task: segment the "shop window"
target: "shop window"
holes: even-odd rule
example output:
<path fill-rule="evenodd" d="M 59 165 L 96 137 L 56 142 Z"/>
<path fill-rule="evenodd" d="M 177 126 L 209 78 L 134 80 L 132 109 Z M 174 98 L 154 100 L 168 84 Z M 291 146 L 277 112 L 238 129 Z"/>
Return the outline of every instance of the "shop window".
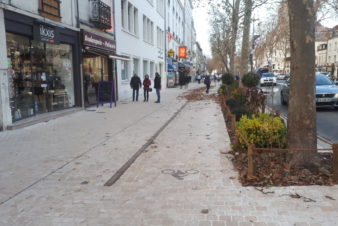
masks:
<path fill-rule="evenodd" d="M 40 15 L 49 19 L 59 22 L 61 21 L 60 7 L 61 1 L 59 0 L 39 0 L 39 11 Z"/>
<path fill-rule="evenodd" d="M 12 116 L 12 120 L 15 121 L 38 114 L 58 110 L 69 108 L 75 106 L 72 55 L 72 46 L 65 44 L 55 45 L 31 40 L 27 37 L 6 33 L 7 47 L 7 52 L 10 63 L 10 74 L 9 83 L 11 87 L 10 92 L 10 104 Z"/>
<path fill-rule="evenodd" d="M 126 61 L 122 61 L 121 64 L 121 80 L 123 81 L 128 80 L 129 77 L 128 76 L 129 73 L 128 68 L 128 62 Z"/>
<path fill-rule="evenodd" d="M 100 81 L 108 81 L 109 79 L 108 66 L 108 58 L 104 56 L 99 55 L 89 52 L 87 52 L 84 56 L 83 63 L 84 85 L 84 97 L 85 105 L 88 106 L 92 105 L 97 103 L 98 87 L 98 85 Z"/>

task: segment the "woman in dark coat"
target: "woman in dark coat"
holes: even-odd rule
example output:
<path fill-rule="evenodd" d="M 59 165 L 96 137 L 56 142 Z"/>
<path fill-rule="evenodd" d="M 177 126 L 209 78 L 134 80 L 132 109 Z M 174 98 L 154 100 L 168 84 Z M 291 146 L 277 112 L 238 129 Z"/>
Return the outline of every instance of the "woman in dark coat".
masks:
<path fill-rule="evenodd" d="M 143 81 L 144 97 L 144 102 L 148 101 L 146 102 L 148 102 L 149 98 L 149 91 L 151 84 L 151 82 L 149 78 L 149 75 L 145 75 L 145 77 Z"/>
<path fill-rule="evenodd" d="M 155 74 L 154 85 L 155 91 L 156 89 L 157 101 L 154 103 L 160 103 L 160 99 L 161 83 L 161 78 L 159 74 L 159 73 L 156 72 Z"/>

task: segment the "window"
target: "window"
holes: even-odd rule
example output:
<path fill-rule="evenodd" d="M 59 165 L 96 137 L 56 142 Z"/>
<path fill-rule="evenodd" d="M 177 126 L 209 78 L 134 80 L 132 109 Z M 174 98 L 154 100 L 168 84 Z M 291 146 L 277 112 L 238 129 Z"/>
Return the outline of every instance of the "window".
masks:
<path fill-rule="evenodd" d="M 154 68 L 155 66 L 154 62 L 150 62 L 150 78 L 154 78 L 155 77 Z"/>
<path fill-rule="evenodd" d="M 134 15 L 133 11 L 133 7 L 129 2 L 128 7 L 128 30 L 129 32 L 133 30 L 134 30 L 133 25 L 134 21 L 133 17 Z"/>
<path fill-rule="evenodd" d="M 153 0 L 148 0 L 148 1 L 152 6 L 153 4 Z"/>
<path fill-rule="evenodd" d="M 61 21 L 60 9 L 60 5 L 61 1 L 57 0 L 40 0 L 39 3 L 39 11 L 40 15 L 49 19 L 59 22 Z"/>
<path fill-rule="evenodd" d="M 127 2 L 126 0 L 122 0 L 121 5 L 121 10 L 122 14 L 121 12 L 122 26 L 123 28 L 127 29 L 128 19 L 127 14 L 128 16 L 127 7 Z"/>
<path fill-rule="evenodd" d="M 147 29 L 148 31 L 147 24 L 147 17 L 145 16 L 143 16 L 143 39 L 145 42 L 148 38 L 147 37 Z"/>
<path fill-rule="evenodd" d="M 157 0 L 157 6 L 156 4 L 157 10 L 157 11 L 162 17 L 164 14 L 164 0 Z"/>
<path fill-rule="evenodd" d="M 126 0 L 122 0 L 121 4 L 122 22 L 122 27 L 130 33 L 136 35 L 137 37 L 139 33 L 138 28 L 139 30 L 138 19 L 138 9 L 136 8 L 130 3 Z"/>
<path fill-rule="evenodd" d="M 139 75 L 139 59 L 134 58 L 133 61 L 133 74 L 135 74 Z"/>
<path fill-rule="evenodd" d="M 157 28 L 157 47 L 161 49 L 165 48 L 164 47 L 164 31 L 162 30 L 158 27 Z"/>
<path fill-rule="evenodd" d="M 128 80 L 128 72 L 129 74 L 128 69 L 128 61 L 121 61 L 121 80 Z"/>
<path fill-rule="evenodd" d="M 137 37 L 138 35 L 138 11 L 135 7 L 134 10 L 134 28 L 133 32 Z"/>
<path fill-rule="evenodd" d="M 149 75 L 148 61 L 147 60 L 143 60 L 143 75 L 144 77 L 147 73 Z"/>
<path fill-rule="evenodd" d="M 145 16 L 143 16 L 143 39 L 146 43 L 147 42 L 151 44 L 154 44 L 154 25 L 152 21 L 148 18 Z"/>

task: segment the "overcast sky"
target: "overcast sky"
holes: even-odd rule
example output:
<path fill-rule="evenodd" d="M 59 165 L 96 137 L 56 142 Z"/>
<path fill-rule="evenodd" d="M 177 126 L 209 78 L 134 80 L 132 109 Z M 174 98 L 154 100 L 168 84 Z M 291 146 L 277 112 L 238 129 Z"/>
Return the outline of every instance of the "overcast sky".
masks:
<path fill-rule="evenodd" d="M 211 57 L 211 53 L 209 41 L 210 28 L 209 21 L 209 16 L 207 12 L 207 8 L 205 7 L 201 7 L 197 8 L 194 8 L 193 13 L 195 27 L 197 35 L 196 39 L 200 44 L 204 54 L 208 57 Z M 334 26 L 338 24 L 338 20 L 328 19 L 326 20 L 321 22 L 324 26 L 332 28 Z"/>

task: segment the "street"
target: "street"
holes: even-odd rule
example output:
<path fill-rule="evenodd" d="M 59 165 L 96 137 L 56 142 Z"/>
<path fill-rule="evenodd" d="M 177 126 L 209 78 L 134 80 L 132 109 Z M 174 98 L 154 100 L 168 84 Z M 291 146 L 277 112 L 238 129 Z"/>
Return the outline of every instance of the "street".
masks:
<path fill-rule="evenodd" d="M 322 137 L 334 143 L 338 142 L 338 109 L 320 108 L 317 111 L 317 134 Z M 274 109 L 280 111 L 283 115 L 287 116 L 288 111 L 286 106 L 281 104 L 280 91 L 281 85 L 286 81 L 282 80 L 278 80 L 277 86 L 273 87 L 262 87 L 263 91 L 268 93 L 268 105 Z"/>

